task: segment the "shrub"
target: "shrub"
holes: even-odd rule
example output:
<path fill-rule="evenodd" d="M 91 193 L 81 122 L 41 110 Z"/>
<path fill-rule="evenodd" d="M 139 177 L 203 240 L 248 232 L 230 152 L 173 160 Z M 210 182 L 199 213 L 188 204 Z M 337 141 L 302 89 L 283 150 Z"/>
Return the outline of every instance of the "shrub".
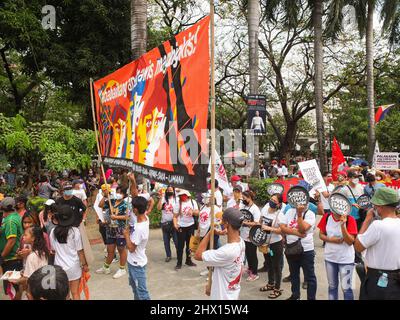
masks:
<path fill-rule="evenodd" d="M 157 209 L 157 205 L 155 204 L 153 208 L 153 209 L 149 215 L 150 223 L 150 228 L 155 229 L 160 227 L 161 219 L 161 210 L 159 210 Z"/>
<path fill-rule="evenodd" d="M 44 206 L 44 203 L 48 200 L 40 197 L 31 197 L 33 198 L 29 198 L 27 204 L 27 208 L 30 212 L 38 214 L 39 212 L 43 210 Z"/>
<path fill-rule="evenodd" d="M 250 189 L 251 189 L 255 192 L 256 196 L 255 203 L 259 206 L 263 206 L 266 204 L 270 197 L 267 192 L 267 188 L 270 184 L 275 182 L 277 178 L 257 179 L 252 178 L 248 181 L 249 185 Z"/>

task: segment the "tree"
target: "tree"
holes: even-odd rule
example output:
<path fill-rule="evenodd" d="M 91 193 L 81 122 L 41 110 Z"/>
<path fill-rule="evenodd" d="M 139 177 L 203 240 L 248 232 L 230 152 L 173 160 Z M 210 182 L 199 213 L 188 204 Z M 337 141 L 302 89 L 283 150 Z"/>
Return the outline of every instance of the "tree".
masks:
<path fill-rule="evenodd" d="M 146 52 L 147 38 L 147 0 L 131 0 L 131 56 L 133 60 L 137 59 Z"/>
<path fill-rule="evenodd" d="M 388 152 L 400 152 L 400 125 L 399 127 L 400 119 L 400 114 L 399 107 L 397 107 L 388 114 L 383 121 L 380 122 L 377 126 L 377 137 L 379 142 L 380 150 Z"/>

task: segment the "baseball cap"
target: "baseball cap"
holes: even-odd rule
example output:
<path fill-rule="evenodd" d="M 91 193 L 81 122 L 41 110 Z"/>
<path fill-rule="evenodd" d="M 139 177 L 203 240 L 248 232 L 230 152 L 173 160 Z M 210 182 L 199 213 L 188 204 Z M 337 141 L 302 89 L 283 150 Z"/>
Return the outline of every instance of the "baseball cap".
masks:
<path fill-rule="evenodd" d="M 233 190 L 234 191 L 236 191 L 243 192 L 243 188 L 239 185 L 238 185 L 234 187 Z"/>
<path fill-rule="evenodd" d="M 0 207 L 1 205 L 1 209 L 6 210 L 12 210 L 14 209 L 16 204 L 14 198 L 10 197 L 5 197 L 1 202 Z"/>
<path fill-rule="evenodd" d="M 228 208 L 223 212 L 222 219 L 227 222 L 231 225 L 236 229 L 238 229 L 241 227 L 243 220 L 243 215 L 240 211 L 240 210 L 233 208 Z"/>
<path fill-rule="evenodd" d="M 48 199 L 44 204 L 44 205 L 48 206 L 52 206 L 50 205 L 55 204 L 55 201 L 51 199 Z"/>
<path fill-rule="evenodd" d="M 70 189 L 74 188 L 73 187 L 71 183 L 72 182 L 65 182 L 63 185 L 63 189 L 65 190 Z"/>
<path fill-rule="evenodd" d="M 374 195 L 371 200 L 371 203 L 374 205 L 384 206 L 389 205 L 395 205 L 399 203 L 400 199 L 398 194 L 396 190 L 387 187 L 384 187 L 377 189 Z"/>
<path fill-rule="evenodd" d="M 241 180 L 241 178 L 237 175 L 235 175 L 231 177 L 231 182 L 237 182 Z"/>

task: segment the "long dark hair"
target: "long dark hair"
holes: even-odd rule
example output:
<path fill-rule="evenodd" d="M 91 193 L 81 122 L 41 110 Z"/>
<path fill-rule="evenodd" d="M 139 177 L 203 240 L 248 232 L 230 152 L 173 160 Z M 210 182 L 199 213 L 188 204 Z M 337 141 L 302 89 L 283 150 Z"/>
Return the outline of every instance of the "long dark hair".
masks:
<path fill-rule="evenodd" d="M 44 237 L 44 234 L 42 230 L 39 226 L 34 226 L 30 228 L 29 227 L 29 232 L 33 235 L 34 239 L 32 246 L 32 251 L 37 253 L 41 259 L 42 258 L 44 257 L 47 259 L 49 258 L 49 254 L 50 254 L 49 250 L 47 246 L 47 243 Z"/>
<path fill-rule="evenodd" d="M 23 221 L 27 218 L 31 218 L 33 222 L 34 225 L 37 226 L 35 225 L 40 225 L 40 221 L 38 215 L 28 211 L 26 211 L 21 220 L 21 224 L 23 227 Z"/>
<path fill-rule="evenodd" d="M 170 185 L 168 185 L 166 189 L 166 191 L 164 195 L 165 199 L 165 202 L 168 203 L 168 199 L 169 201 L 167 194 L 167 192 L 168 188 L 172 187 L 173 191 L 173 195 L 174 199 L 176 196 L 175 192 L 175 188 Z"/>
<path fill-rule="evenodd" d="M 67 237 L 68 239 L 69 230 L 74 226 L 63 226 L 57 225 L 54 230 L 54 235 L 56 239 L 60 244 L 67 243 Z"/>
<path fill-rule="evenodd" d="M 49 206 L 47 205 L 44 206 L 44 210 L 43 219 L 46 223 L 48 220 L 48 215 L 50 210 L 53 213 L 57 212 L 56 211 L 56 204 L 54 203 Z"/>

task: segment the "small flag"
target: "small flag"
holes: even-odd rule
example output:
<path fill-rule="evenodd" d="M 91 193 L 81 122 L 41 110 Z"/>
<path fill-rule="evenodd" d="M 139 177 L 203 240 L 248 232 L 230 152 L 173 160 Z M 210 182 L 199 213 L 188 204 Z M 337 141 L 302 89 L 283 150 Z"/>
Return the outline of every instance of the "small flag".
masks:
<path fill-rule="evenodd" d="M 345 159 L 340 147 L 340 146 L 335 137 L 334 138 L 332 145 L 332 177 L 335 182 L 337 179 L 338 172 L 342 171 L 344 169 L 345 165 Z"/>
<path fill-rule="evenodd" d="M 391 104 L 389 105 L 385 105 L 378 107 L 378 108 L 375 115 L 375 122 L 376 124 L 383 120 L 386 116 L 392 107 L 396 105 L 395 104 Z"/>

